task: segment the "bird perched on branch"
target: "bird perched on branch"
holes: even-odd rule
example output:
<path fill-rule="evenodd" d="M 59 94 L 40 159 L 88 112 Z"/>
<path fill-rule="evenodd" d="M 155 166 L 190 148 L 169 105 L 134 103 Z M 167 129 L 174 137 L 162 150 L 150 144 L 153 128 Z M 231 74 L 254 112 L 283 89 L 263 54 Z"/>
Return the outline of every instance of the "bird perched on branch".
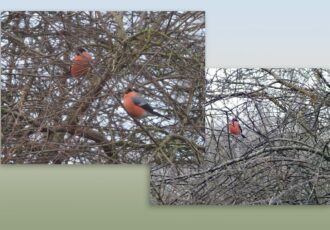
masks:
<path fill-rule="evenodd" d="M 132 117 L 137 118 L 142 118 L 149 115 L 153 115 L 165 118 L 166 119 L 170 120 L 171 119 L 155 111 L 154 110 L 149 104 L 147 100 L 140 96 L 137 90 L 133 90 L 129 88 L 125 92 L 123 100 L 123 104 L 126 110 Z"/>
<path fill-rule="evenodd" d="M 71 76 L 76 77 L 80 77 L 86 75 L 90 69 L 93 63 L 93 60 L 91 55 L 83 48 L 78 48 L 72 64 L 70 68 L 70 70 Z"/>
<path fill-rule="evenodd" d="M 235 118 L 233 118 L 231 122 L 230 122 L 228 126 L 229 130 L 229 133 L 235 135 L 240 135 L 244 138 L 246 138 L 246 136 L 242 134 L 242 129 L 237 119 Z"/>

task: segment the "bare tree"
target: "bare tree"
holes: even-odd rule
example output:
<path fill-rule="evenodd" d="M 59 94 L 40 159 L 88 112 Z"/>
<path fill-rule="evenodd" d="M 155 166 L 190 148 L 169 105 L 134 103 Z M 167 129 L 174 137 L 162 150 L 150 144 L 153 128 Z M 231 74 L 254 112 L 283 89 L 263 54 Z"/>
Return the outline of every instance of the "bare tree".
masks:
<path fill-rule="evenodd" d="M 204 149 L 204 108 L 203 110 L 205 83 L 204 71 L 205 63 L 205 21 L 205 12 L 136 12 L 1 12 L 1 55 L 2 75 L 1 122 L 2 134 L 1 163 L 44 163 L 48 164 L 81 163 L 143 163 L 156 162 L 157 164 L 195 161 L 199 161 Z M 127 114 L 121 103 L 122 93 L 129 87 L 138 88 L 147 99 L 162 113 L 170 117 L 170 121 L 154 117 L 141 120 L 134 119 Z M 79 78 L 70 77 L 69 71 L 75 51 L 79 47 L 83 47 L 92 55 L 95 63 L 88 74 Z"/>
<path fill-rule="evenodd" d="M 154 167 L 151 174 L 151 199 L 154 204 L 265 204 L 330 204 L 330 154 L 329 150 L 330 136 L 330 70 L 324 69 L 208 69 L 206 91 L 207 95 L 206 112 L 206 156 L 203 164 L 197 167 L 187 165 L 179 170 L 174 167 Z M 228 133 L 228 124 L 231 119 L 237 117 L 246 138 L 232 135 Z"/>

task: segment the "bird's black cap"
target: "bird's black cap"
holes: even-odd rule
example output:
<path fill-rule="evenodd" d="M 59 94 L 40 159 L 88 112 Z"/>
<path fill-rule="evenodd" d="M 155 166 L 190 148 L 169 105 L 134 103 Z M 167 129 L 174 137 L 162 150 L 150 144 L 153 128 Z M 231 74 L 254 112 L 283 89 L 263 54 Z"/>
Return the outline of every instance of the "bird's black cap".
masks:
<path fill-rule="evenodd" d="M 140 92 L 138 90 L 130 88 L 128 88 L 127 90 L 126 88 L 125 94 L 132 92 Z"/>
<path fill-rule="evenodd" d="M 84 48 L 80 47 L 78 48 L 77 49 L 76 54 L 78 55 L 84 52 L 86 52 L 86 50 Z"/>

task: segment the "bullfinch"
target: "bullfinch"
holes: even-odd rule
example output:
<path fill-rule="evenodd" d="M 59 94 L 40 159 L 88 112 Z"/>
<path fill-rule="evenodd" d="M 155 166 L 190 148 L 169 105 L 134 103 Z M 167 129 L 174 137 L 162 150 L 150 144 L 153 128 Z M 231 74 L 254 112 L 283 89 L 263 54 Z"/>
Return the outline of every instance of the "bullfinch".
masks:
<path fill-rule="evenodd" d="M 149 105 L 148 101 L 139 95 L 138 91 L 130 89 L 126 89 L 123 100 L 123 104 L 126 110 L 132 117 L 137 118 L 142 118 L 149 115 L 153 115 L 165 118 L 166 119 L 170 120 L 171 119 L 157 112 Z"/>
<path fill-rule="evenodd" d="M 245 138 L 247 137 L 242 134 L 242 129 L 237 119 L 235 118 L 233 119 L 232 120 L 228 126 L 229 130 L 229 133 L 235 135 L 240 135 L 244 138 Z"/>
<path fill-rule="evenodd" d="M 72 64 L 70 69 L 71 75 L 71 76 L 76 77 L 80 77 L 86 75 L 90 69 L 91 66 L 93 62 L 93 60 L 90 54 L 83 48 L 78 48 Z"/>

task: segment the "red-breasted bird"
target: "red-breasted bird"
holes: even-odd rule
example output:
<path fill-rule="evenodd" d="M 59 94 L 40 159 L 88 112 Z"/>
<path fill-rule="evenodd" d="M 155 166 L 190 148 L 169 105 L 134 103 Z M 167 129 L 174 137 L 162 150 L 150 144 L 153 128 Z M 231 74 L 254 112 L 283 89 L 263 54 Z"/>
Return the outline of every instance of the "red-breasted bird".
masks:
<path fill-rule="evenodd" d="M 165 118 L 169 120 L 171 119 L 157 112 L 149 105 L 148 101 L 139 95 L 138 91 L 130 89 L 126 89 L 123 100 L 123 104 L 126 110 L 132 117 L 137 118 L 142 118 L 149 115 L 153 115 Z"/>
<path fill-rule="evenodd" d="M 242 129 L 240 125 L 239 124 L 238 120 L 235 118 L 229 123 L 228 127 L 229 129 L 229 133 L 235 135 L 240 135 L 244 138 L 245 138 L 247 137 L 242 134 Z"/>
<path fill-rule="evenodd" d="M 73 60 L 73 64 L 71 65 L 70 70 L 71 76 L 76 77 L 80 77 L 86 75 L 90 69 L 93 62 L 93 60 L 90 54 L 83 48 L 78 48 L 75 56 Z"/>

